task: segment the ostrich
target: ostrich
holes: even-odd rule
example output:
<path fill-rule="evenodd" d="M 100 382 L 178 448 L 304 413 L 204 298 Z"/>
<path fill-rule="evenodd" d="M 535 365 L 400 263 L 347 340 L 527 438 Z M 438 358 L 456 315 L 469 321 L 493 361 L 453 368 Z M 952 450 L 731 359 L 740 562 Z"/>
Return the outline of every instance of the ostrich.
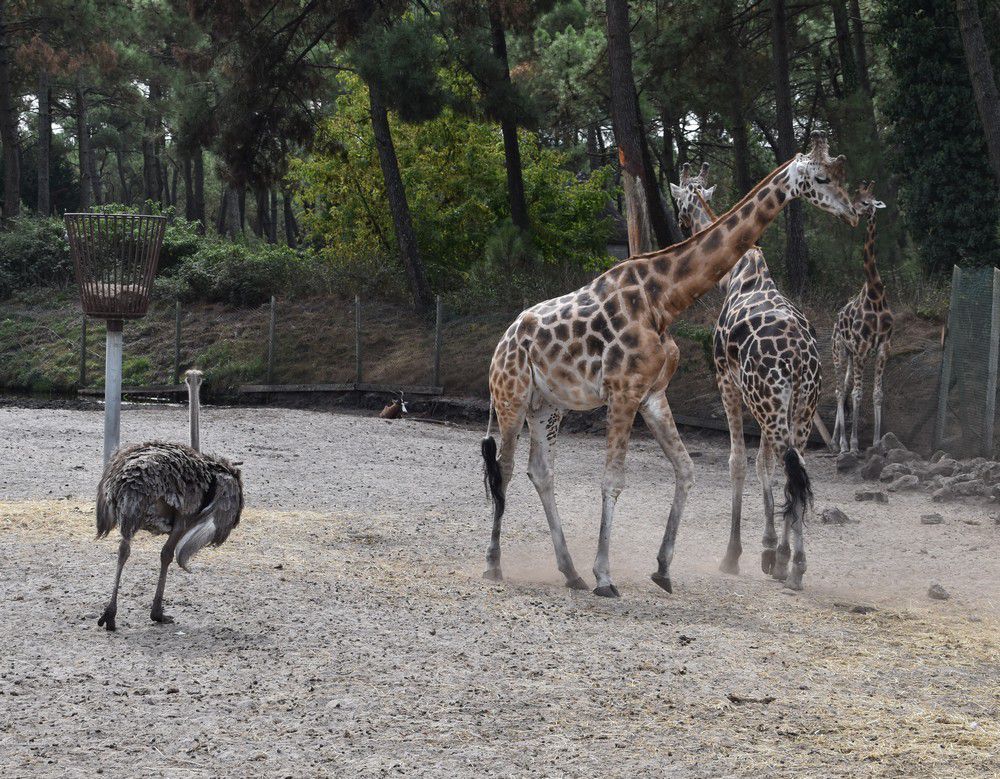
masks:
<path fill-rule="evenodd" d="M 199 390 L 203 373 L 191 369 L 184 376 L 188 388 L 191 446 L 155 441 L 133 445 L 117 451 L 108 462 L 98 486 L 97 503 L 97 538 L 106 537 L 117 525 L 121 532 L 117 566 L 111 598 L 97 624 L 112 632 L 116 628 L 117 596 L 123 568 L 129 557 L 132 537 L 140 529 L 168 536 L 160 555 L 160 572 L 150 614 L 152 621 L 171 623 L 174 619 L 164 613 L 162 604 L 167 572 L 172 559 L 187 572 L 190 558 L 205 545 L 221 545 L 239 522 L 243 504 L 241 471 L 227 460 L 199 453 Z"/>

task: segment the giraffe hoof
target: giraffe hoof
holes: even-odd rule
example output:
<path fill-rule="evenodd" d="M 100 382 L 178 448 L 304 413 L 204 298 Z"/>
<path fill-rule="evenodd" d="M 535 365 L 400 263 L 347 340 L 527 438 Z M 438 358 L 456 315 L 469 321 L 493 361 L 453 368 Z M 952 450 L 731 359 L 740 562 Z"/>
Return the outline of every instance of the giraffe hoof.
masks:
<path fill-rule="evenodd" d="M 484 579 L 492 581 L 503 581 L 503 576 L 500 566 L 488 568 L 482 575 Z"/>
<path fill-rule="evenodd" d="M 738 559 L 732 559 L 727 556 L 721 563 L 719 567 L 721 572 L 733 575 L 739 575 L 739 564 Z"/>
<path fill-rule="evenodd" d="M 616 598 L 620 597 L 619 591 L 615 585 L 611 584 L 612 585 L 601 586 L 594 589 L 593 594 L 603 597 Z"/>
<path fill-rule="evenodd" d="M 785 579 L 784 585 L 786 589 L 797 591 L 803 590 L 803 585 L 800 577 L 796 577 L 791 575 Z"/>
<path fill-rule="evenodd" d="M 565 584 L 566 587 L 574 590 L 584 591 L 590 589 L 588 584 L 579 576 L 577 576 L 571 580 L 568 580 Z"/>
<path fill-rule="evenodd" d="M 665 576 L 657 572 L 651 575 L 651 580 L 665 591 L 672 594 L 672 585 L 669 576 Z"/>
<path fill-rule="evenodd" d="M 761 567 L 764 574 L 771 574 L 774 568 L 775 558 L 776 555 L 775 550 L 764 550 L 761 555 Z"/>

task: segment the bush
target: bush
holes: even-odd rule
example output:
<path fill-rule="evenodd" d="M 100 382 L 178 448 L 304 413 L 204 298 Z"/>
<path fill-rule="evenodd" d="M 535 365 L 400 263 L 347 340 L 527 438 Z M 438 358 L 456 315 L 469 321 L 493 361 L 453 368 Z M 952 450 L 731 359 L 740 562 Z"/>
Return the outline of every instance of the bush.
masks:
<path fill-rule="evenodd" d="M 8 298 L 15 290 L 38 286 L 63 286 L 73 279 L 73 270 L 64 226 L 60 220 L 23 217 L 15 220 L 0 234 L 0 299 Z"/>
<path fill-rule="evenodd" d="M 176 297 L 189 300 L 195 299 L 241 306 L 255 305 L 267 301 L 271 295 L 276 295 L 291 288 L 309 289 L 311 274 L 315 271 L 309 259 L 286 247 L 274 245 L 262 245 L 254 247 L 245 244 L 213 241 L 201 246 L 197 252 L 183 261 L 172 278 L 168 277 L 159 283 L 161 293 L 173 293 Z"/>

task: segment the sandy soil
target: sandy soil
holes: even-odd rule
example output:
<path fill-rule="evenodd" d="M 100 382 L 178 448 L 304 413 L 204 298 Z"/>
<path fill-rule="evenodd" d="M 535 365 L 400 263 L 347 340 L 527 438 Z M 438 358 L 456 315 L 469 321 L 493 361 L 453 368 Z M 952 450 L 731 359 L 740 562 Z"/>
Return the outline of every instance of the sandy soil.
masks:
<path fill-rule="evenodd" d="M 629 452 L 629 486 L 620 499 L 611 557 L 621 600 L 607 600 L 561 588 L 540 504 L 527 478 L 519 474 L 511 490 L 504 542 L 505 584 L 480 579 L 489 527 L 480 476 L 477 430 L 293 410 L 207 408 L 203 417 L 203 446 L 243 461 L 249 511 L 227 545 L 196 558 L 194 575 L 171 572 L 166 603 L 177 624 L 161 626 L 147 619 L 156 573 L 158 542 L 147 535 L 136 547 L 125 573 L 116 634 L 95 625 L 111 586 L 116 541 L 93 541 L 93 493 L 97 481 L 101 416 L 80 410 L 0 408 L 0 775 L 224 776 L 420 776 L 946 777 L 997 776 L 1000 735 L 1000 533 L 986 504 L 935 506 L 924 494 L 892 495 L 888 505 L 855 502 L 856 477 L 837 477 L 829 458 L 809 456 L 819 508 L 840 505 L 857 524 L 808 528 L 806 591 L 793 595 L 759 573 L 762 500 L 751 471 L 747 489 L 743 573 L 731 578 L 715 570 L 727 540 L 729 495 L 726 439 L 686 435 L 699 476 L 680 534 L 670 596 L 648 581 L 672 490 L 672 474 L 651 438 L 638 438 Z M 596 541 L 603 443 L 597 437 L 564 435 L 558 443 L 557 490 L 577 568 L 589 572 Z M 123 438 L 185 438 L 183 409 L 126 407 Z M 952 592 L 947 603 L 926 598 L 932 581 Z M 921 525 L 920 516 L 935 510 L 944 524 Z M 875 606 L 872 614 L 851 613 L 854 605 Z"/>

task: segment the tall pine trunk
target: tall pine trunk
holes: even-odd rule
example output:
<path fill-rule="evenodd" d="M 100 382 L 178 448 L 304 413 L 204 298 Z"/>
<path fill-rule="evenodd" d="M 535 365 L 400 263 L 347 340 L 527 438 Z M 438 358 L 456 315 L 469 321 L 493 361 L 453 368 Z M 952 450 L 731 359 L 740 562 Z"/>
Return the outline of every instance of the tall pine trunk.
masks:
<path fill-rule="evenodd" d="M 505 115 L 501 120 L 501 128 L 504 145 L 508 198 L 512 222 L 519 228 L 526 231 L 531 228 L 527 208 L 523 178 L 522 166 L 516 122 Z M 493 53 L 500 65 L 505 86 L 510 84 L 509 66 L 505 31 L 501 12 L 496 0 L 490 0 L 488 7 Z"/>
<path fill-rule="evenodd" d="M 89 146 L 87 158 L 90 171 L 90 178 L 93 194 L 93 201 L 95 205 L 101 205 L 103 202 L 103 192 L 101 179 L 97 164 L 96 150 L 91 139 Z"/>
<path fill-rule="evenodd" d="M 20 209 L 20 170 L 18 150 L 18 133 L 17 128 L 18 118 L 12 91 L 11 72 L 11 45 L 7 33 L 7 9 L 5 0 L 0 0 L 0 142 L 2 146 L 4 166 L 4 193 L 3 218 L 8 219 L 18 216 Z"/>
<path fill-rule="evenodd" d="M 185 210 L 185 220 L 192 222 L 196 220 L 193 187 L 193 169 L 192 158 L 189 153 L 185 153 L 182 158 L 184 178 Z"/>
<path fill-rule="evenodd" d="M 990 163 L 997 186 L 1000 191 L 1000 96 L 998 92 L 995 75 L 975 0 L 956 0 L 956 4 L 962 43 L 978 110 L 985 137 Z"/>
<path fill-rule="evenodd" d="M 282 193 L 283 215 L 286 243 L 291 248 L 297 248 L 298 240 L 298 230 L 292 206 L 292 197 L 291 193 L 288 189 L 284 189 Z"/>
<path fill-rule="evenodd" d="M 772 40 L 779 156 L 779 164 L 792 157 L 796 150 L 792 110 L 787 24 L 788 18 L 785 0 L 772 0 Z M 799 296 L 805 291 L 808 265 L 808 254 L 804 226 L 804 215 L 800 199 L 793 199 L 786 208 L 786 244 L 785 261 L 790 290 Z"/>
<path fill-rule="evenodd" d="M 88 123 L 88 108 L 86 91 L 82 84 L 78 83 L 75 92 L 75 106 L 79 172 L 80 180 L 80 211 L 87 211 L 93 205 L 93 192 L 92 169 L 90 162 L 90 135 Z"/>
<path fill-rule="evenodd" d="M 834 21 L 835 37 L 840 64 L 844 93 L 849 95 L 855 92 L 860 85 L 856 60 L 856 55 L 852 45 L 848 11 L 846 0 L 831 0 L 831 7 Z"/>
<path fill-rule="evenodd" d="M 277 244 L 277 229 L 278 215 L 277 194 L 275 188 L 271 187 L 268 192 L 270 204 L 270 216 L 269 223 L 268 242 L 272 244 Z"/>
<path fill-rule="evenodd" d="M 161 89 L 159 83 L 154 80 L 149 83 L 149 96 L 144 119 L 144 129 L 142 142 L 144 199 L 154 202 L 161 202 L 164 184 L 158 152 L 161 127 L 159 116 L 159 102 L 161 95 Z"/>
<path fill-rule="evenodd" d="M 419 250 L 389 124 L 387 110 L 382 98 L 378 84 L 374 81 L 369 84 L 370 116 L 388 201 L 392 217 L 398 251 L 406 272 L 409 285 L 417 309 L 422 311 L 430 308 L 433 302 Z"/>
<path fill-rule="evenodd" d="M 36 209 L 40 217 L 48 217 L 51 213 L 51 195 L 50 170 L 52 128 L 51 95 L 50 79 L 47 71 L 42 69 L 38 78 L 37 94 L 38 106 L 38 114 L 37 195 Z"/>
<path fill-rule="evenodd" d="M 672 212 L 666 210 L 658 190 L 643 129 L 633 75 L 628 6 L 626 0 L 606 0 L 608 48 L 610 70 L 612 113 L 615 137 L 618 148 L 626 210 L 629 250 L 632 255 L 651 250 L 657 246 L 666 246 L 681 239 Z"/>
<path fill-rule="evenodd" d="M 193 160 L 194 196 L 194 205 L 193 218 L 197 220 L 201 223 L 200 231 L 204 233 L 206 226 L 206 213 L 204 183 L 205 183 L 203 153 L 201 146 L 197 146 L 194 152 Z"/>
<path fill-rule="evenodd" d="M 855 59 L 859 81 L 861 86 L 870 97 L 872 93 L 872 89 L 869 77 L 867 55 L 863 22 L 860 9 L 859 0 L 849 0 L 849 11 L 851 19 L 851 28 Z"/>

